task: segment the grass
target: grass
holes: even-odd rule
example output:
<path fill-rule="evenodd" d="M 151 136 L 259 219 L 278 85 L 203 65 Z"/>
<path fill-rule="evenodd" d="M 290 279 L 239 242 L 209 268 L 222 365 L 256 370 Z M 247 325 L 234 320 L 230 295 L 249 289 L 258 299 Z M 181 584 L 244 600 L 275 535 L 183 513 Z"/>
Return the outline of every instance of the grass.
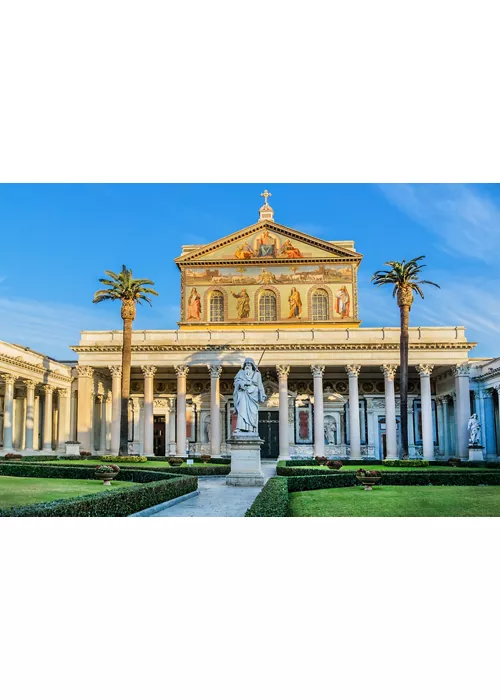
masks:
<path fill-rule="evenodd" d="M 375 486 L 372 491 L 366 491 L 361 487 L 351 487 L 299 492 L 290 494 L 288 515 L 292 517 L 465 517 L 477 516 L 500 517 L 500 486 Z"/>
<path fill-rule="evenodd" d="M 113 489 L 118 489 L 134 487 L 136 484 L 129 482 L 111 482 L 111 486 L 105 487 L 101 480 L 39 478 L 23 477 L 0 476 L 0 508 L 31 504 L 69 498 L 96 493 Z"/>

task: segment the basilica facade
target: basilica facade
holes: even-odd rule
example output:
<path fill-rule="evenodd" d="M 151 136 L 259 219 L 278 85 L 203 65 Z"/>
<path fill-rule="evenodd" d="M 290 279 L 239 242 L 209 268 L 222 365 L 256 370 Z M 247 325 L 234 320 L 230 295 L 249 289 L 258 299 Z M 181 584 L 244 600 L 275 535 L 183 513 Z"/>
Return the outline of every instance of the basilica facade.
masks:
<path fill-rule="evenodd" d="M 234 430 L 233 379 L 246 357 L 252 357 L 261 371 L 267 400 L 258 413 L 263 458 L 286 459 L 316 455 L 344 458 L 397 458 L 400 454 L 400 409 L 398 397 L 399 327 L 362 328 L 358 309 L 357 274 L 362 258 L 352 241 L 325 241 L 276 223 L 266 195 L 257 223 L 207 245 L 185 245 L 176 261 L 180 276 L 180 318 L 177 330 L 134 330 L 129 418 L 129 453 L 146 455 L 229 454 L 228 439 Z M 99 454 L 117 454 L 119 443 L 122 335 L 120 331 L 82 331 L 78 345 L 72 346 L 76 361 L 60 363 L 17 345 L 0 343 L 0 453 L 64 453 L 67 441 L 79 441 L 81 450 Z M 467 339 L 463 326 L 410 328 L 408 417 L 410 457 L 429 459 L 468 458 L 468 419 L 475 412 L 481 424 L 484 459 L 495 459 L 500 453 L 499 393 L 500 389 L 500 360 L 475 360 L 468 357 L 475 344 Z"/>

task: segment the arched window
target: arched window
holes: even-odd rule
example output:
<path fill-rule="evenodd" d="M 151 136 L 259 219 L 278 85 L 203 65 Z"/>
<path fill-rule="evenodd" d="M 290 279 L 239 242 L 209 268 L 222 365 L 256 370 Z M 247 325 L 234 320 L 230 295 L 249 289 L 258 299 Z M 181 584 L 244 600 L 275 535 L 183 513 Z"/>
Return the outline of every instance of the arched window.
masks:
<path fill-rule="evenodd" d="M 224 322 L 224 297 L 221 291 L 213 291 L 210 296 L 210 311 L 209 315 L 210 319 L 210 322 Z"/>
<path fill-rule="evenodd" d="M 277 321 L 277 309 L 276 296 L 274 292 L 270 290 L 265 290 L 261 295 L 259 299 L 259 321 Z"/>
<path fill-rule="evenodd" d="M 328 295 L 326 291 L 322 289 L 318 289 L 313 293 L 312 298 L 312 321 L 324 321 L 328 320 L 329 316 L 328 305 Z"/>

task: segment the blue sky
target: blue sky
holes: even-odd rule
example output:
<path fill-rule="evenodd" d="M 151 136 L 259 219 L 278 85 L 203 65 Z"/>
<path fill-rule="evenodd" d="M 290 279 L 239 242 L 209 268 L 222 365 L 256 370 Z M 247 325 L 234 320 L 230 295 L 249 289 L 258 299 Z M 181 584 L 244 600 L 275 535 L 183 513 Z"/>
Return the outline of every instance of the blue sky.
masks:
<path fill-rule="evenodd" d="M 355 239 L 356 249 L 364 255 L 359 274 L 359 312 L 364 326 L 398 326 L 399 313 L 388 289 L 374 289 L 370 284 L 371 274 L 387 260 L 426 254 L 428 278 L 441 284 L 441 291 L 428 287 L 425 301 L 416 300 L 411 313 L 411 325 L 466 325 L 468 338 L 479 343 L 472 355 L 483 357 L 500 355 L 500 185 L 312 185 L 263 183 L 257 184 L 179 185 L 0 185 L 0 339 L 29 346 L 59 359 L 72 359 L 76 355 L 67 347 L 78 342 L 80 330 L 121 328 L 118 303 L 91 305 L 92 296 L 105 269 L 119 270 L 122 263 L 132 267 L 135 275 L 154 279 L 159 295 L 152 309 L 140 307 L 135 329 L 175 328 L 179 317 L 179 273 L 173 261 L 185 243 L 207 243 L 256 222 L 262 201 L 259 194 L 268 187 L 277 222 L 328 240 Z"/>

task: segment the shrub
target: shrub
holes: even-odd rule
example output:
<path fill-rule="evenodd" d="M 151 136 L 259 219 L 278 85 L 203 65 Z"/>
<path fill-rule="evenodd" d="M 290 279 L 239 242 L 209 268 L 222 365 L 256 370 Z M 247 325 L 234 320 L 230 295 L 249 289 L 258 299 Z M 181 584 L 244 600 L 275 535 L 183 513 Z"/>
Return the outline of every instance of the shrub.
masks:
<path fill-rule="evenodd" d="M 92 453 L 89 451 L 80 451 L 80 456 L 85 457 L 90 457 Z"/>
<path fill-rule="evenodd" d="M 173 457 L 169 458 L 168 462 L 170 466 L 181 466 L 183 463 L 183 458 L 179 457 Z"/>
<path fill-rule="evenodd" d="M 196 490 L 197 482 L 196 476 L 181 476 L 130 469 L 121 471 L 116 477 L 117 481 L 133 481 L 142 485 L 134 488 L 119 490 L 110 490 L 80 497 L 18 507 L 0 509 L 0 517 L 124 517 Z M 24 465 L 16 464 L 0 464 L 0 474 L 13 476 L 90 479 L 95 477 L 95 469 L 91 467 L 69 467 L 41 465 Z"/>
<path fill-rule="evenodd" d="M 98 458 L 104 462 L 123 463 L 147 463 L 147 457 L 143 456 L 134 455 L 122 456 L 104 455 Z"/>
<path fill-rule="evenodd" d="M 430 465 L 429 461 L 425 460 L 383 460 L 382 463 L 387 466 L 400 467 L 412 467 L 418 468 L 425 467 L 429 467 Z"/>
<path fill-rule="evenodd" d="M 7 453 L 4 457 L 5 460 L 13 460 L 22 459 L 22 455 L 21 454 L 13 453 Z"/>
<path fill-rule="evenodd" d="M 185 474 L 199 476 L 225 476 L 229 474 L 232 468 L 228 465 L 211 464 L 206 466 L 198 465 L 168 466 L 168 473 L 175 474 Z M 161 469 L 161 467 L 157 467 L 157 469 Z"/>
<path fill-rule="evenodd" d="M 55 461 L 58 459 L 67 459 L 71 458 L 67 456 L 55 455 L 28 455 L 23 457 L 23 462 L 42 462 Z M 81 459 L 81 457 L 75 456 L 76 459 Z"/>
<path fill-rule="evenodd" d="M 326 466 L 331 469 L 338 469 L 342 468 L 343 464 L 340 460 L 329 460 L 326 462 Z"/>
<path fill-rule="evenodd" d="M 261 491 L 257 496 L 251 507 L 246 512 L 245 517 L 282 517 L 286 516 L 288 507 L 288 490 L 287 479 L 282 477 L 272 477 L 265 485 Z"/>

